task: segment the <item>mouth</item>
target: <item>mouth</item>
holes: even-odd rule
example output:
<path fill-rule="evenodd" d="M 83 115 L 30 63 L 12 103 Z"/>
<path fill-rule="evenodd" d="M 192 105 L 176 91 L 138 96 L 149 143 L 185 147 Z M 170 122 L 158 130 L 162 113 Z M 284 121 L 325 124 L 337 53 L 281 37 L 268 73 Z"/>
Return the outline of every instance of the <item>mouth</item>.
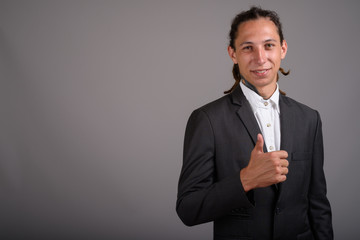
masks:
<path fill-rule="evenodd" d="M 263 69 L 251 70 L 251 72 L 258 76 L 263 76 L 267 74 L 270 70 L 270 68 L 268 69 Z"/>

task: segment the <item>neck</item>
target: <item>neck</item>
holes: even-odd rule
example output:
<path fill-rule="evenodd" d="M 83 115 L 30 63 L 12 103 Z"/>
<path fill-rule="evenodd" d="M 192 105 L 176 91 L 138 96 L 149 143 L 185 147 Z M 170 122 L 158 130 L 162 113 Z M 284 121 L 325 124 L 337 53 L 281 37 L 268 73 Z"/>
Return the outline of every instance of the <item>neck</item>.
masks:
<path fill-rule="evenodd" d="M 260 95 L 257 90 L 256 87 L 246 80 L 247 79 L 242 78 L 242 81 L 244 85 L 256 93 Z"/>
<path fill-rule="evenodd" d="M 273 95 L 276 89 L 276 84 L 275 86 L 270 88 L 271 87 L 259 88 L 258 89 L 259 94 L 258 92 L 258 94 L 263 97 L 263 99 L 267 100 L 268 99 Z"/>
<path fill-rule="evenodd" d="M 242 81 L 246 87 L 247 87 L 265 99 L 265 100 L 270 98 L 272 96 L 276 89 L 276 83 L 274 87 L 272 86 L 259 87 L 257 88 L 245 79 L 242 76 Z"/>

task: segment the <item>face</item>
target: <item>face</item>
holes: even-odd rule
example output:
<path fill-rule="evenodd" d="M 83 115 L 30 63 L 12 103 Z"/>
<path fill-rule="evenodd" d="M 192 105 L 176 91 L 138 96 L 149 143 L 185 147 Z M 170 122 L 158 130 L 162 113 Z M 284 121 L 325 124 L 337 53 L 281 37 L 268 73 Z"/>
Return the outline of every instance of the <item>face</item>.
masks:
<path fill-rule="evenodd" d="M 278 33 L 276 25 L 270 20 L 266 18 L 259 18 L 259 19 L 247 21 L 240 24 L 238 30 L 238 35 L 235 41 L 235 50 L 229 46 L 228 51 L 231 58 L 235 64 L 238 64 L 241 75 L 249 82 L 256 87 L 259 92 L 267 92 L 276 90 L 277 73 L 280 67 L 281 60 L 285 58 L 287 47 L 285 39 L 281 45 L 280 41 L 280 37 Z"/>

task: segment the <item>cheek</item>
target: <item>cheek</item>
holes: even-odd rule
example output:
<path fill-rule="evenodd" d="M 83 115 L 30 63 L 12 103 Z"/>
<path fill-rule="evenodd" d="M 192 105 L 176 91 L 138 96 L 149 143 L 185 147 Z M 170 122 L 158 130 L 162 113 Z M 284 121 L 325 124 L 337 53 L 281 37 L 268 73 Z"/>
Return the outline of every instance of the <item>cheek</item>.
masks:
<path fill-rule="evenodd" d="M 244 67 L 250 64 L 251 60 L 251 56 L 250 55 L 246 55 L 242 54 L 243 55 L 237 55 L 237 61 L 239 65 L 240 66 Z"/>
<path fill-rule="evenodd" d="M 248 65 L 243 62 L 239 62 L 238 64 L 240 72 L 243 73 L 245 73 L 247 68 L 249 68 L 246 66 Z"/>
<path fill-rule="evenodd" d="M 280 52 L 274 52 L 269 56 L 270 60 L 271 58 L 274 64 L 279 64 L 281 63 L 281 59 L 283 59 L 283 54 Z"/>

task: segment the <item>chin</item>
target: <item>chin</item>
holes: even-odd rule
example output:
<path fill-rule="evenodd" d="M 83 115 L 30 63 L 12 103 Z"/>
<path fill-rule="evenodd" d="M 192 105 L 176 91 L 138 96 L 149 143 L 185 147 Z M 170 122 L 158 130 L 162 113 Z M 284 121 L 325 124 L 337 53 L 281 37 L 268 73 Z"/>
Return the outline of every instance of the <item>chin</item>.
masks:
<path fill-rule="evenodd" d="M 256 87 L 262 87 L 272 84 L 272 81 L 271 81 L 267 79 L 257 79 L 249 81 L 250 83 Z"/>

